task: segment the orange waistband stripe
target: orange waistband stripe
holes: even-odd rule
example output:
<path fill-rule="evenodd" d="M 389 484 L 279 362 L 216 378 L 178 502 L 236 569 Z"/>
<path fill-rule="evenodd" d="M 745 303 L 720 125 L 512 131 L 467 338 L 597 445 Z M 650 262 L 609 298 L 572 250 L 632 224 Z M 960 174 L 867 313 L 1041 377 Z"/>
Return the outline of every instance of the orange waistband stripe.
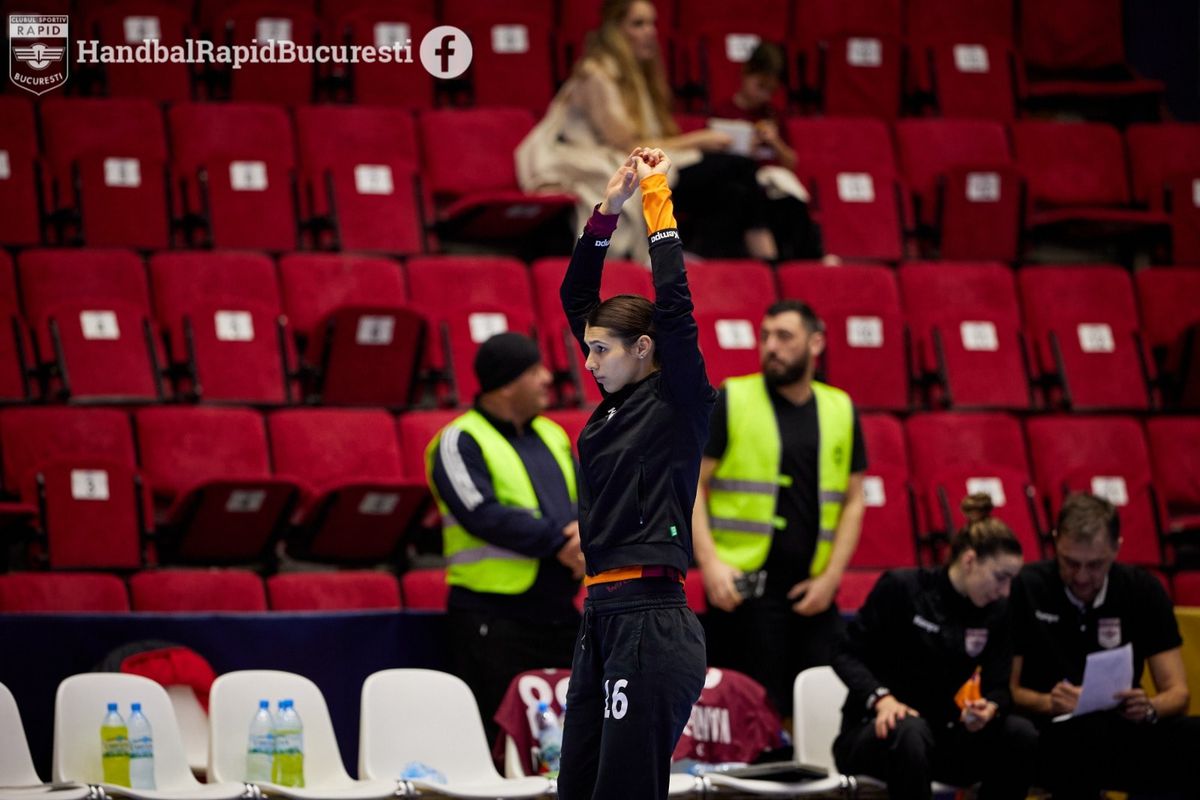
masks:
<path fill-rule="evenodd" d="M 612 569 L 593 575 L 584 576 L 584 587 L 590 587 L 595 585 L 649 577 L 668 577 L 683 583 L 685 579 L 683 573 L 673 567 L 653 566 L 643 566 L 639 565 Z"/>
<path fill-rule="evenodd" d="M 665 175 L 654 174 L 641 181 L 640 187 L 642 192 L 644 217 L 647 225 L 648 234 L 652 234 L 660 230 L 678 227 L 673 214 L 673 202 L 671 198 L 671 192 Z"/>

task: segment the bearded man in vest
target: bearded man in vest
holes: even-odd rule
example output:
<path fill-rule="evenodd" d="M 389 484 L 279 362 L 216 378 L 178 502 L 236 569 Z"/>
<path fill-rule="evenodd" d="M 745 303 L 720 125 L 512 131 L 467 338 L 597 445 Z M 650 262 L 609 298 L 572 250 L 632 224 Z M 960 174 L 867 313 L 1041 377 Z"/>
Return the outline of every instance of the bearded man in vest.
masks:
<path fill-rule="evenodd" d="M 451 668 L 473 689 L 491 742 L 498 730 L 493 717 L 513 676 L 533 668 L 570 667 L 580 618 L 573 602 L 585 569 L 578 533 L 576 467 L 569 437 L 560 426 L 539 414 L 548 406 L 551 377 L 532 338 L 516 333 L 501 333 L 490 338 L 479 348 L 473 365 L 481 388 L 472 409 L 448 424 L 429 445 L 426 452 L 427 477 L 441 514 L 449 590 L 448 619 Z"/>
<path fill-rule="evenodd" d="M 786 299 L 769 307 L 762 322 L 759 347 L 762 372 L 726 380 L 711 418 L 710 437 L 702 464 L 693 524 L 694 555 L 701 569 L 710 606 L 706 621 L 709 663 L 742 671 L 760 682 L 783 717 L 791 718 L 794 678 L 806 668 L 829 664 L 844 625 L 834 601 L 840 579 L 858 543 L 864 508 L 862 481 L 867 459 L 856 412 L 846 392 L 814 380 L 815 362 L 826 346 L 822 323 L 806 303 Z"/>

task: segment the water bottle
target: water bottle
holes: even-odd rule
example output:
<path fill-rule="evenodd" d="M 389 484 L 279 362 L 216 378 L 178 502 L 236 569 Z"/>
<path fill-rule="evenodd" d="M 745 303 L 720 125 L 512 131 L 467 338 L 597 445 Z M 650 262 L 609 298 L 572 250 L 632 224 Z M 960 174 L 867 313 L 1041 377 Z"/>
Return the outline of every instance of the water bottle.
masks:
<path fill-rule="evenodd" d="M 562 737 L 562 733 L 558 718 L 547 702 L 541 702 L 538 706 L 536 718 L 537 739 L 539 752 L 538 759 L 538 773 L 552 777 L 556 777 L 559 771 Z"/>
<path fill-rule="evenodd" d="M 103 779 L 104 783 L 130 787 L 130 750 L 128 729 L 125 722 L 118 712 L 117 703 L 107 703 L 107 711 L 100 728 Z"/>
<path fill-rule="evenodd" d="M 277 775 L 276 782 L 281 786 L 304 787 L 303 752 L 303 728 L 301 719 L 296 711 L 292 700 L 281 700 L 275 726 L 275 771 Z"/>
<path fill-rule="evenodd" d="M 261 699 L 249 729 L 246 772 L 246 781 L 250 783 L 264 783 L 273 781 L 273 764 L 275 756 L 275 736 L 274 723 L 269 710 L 269 702 Z"/>
<path fill-rule="evenodd" d="M 152 730 L 149 722 L 142 712 L 140 703 L 132 703 L 131 714 L 127 724 L 130 747 L 130 787 L 136 789 L 155 790 L 155 779 Z"/>

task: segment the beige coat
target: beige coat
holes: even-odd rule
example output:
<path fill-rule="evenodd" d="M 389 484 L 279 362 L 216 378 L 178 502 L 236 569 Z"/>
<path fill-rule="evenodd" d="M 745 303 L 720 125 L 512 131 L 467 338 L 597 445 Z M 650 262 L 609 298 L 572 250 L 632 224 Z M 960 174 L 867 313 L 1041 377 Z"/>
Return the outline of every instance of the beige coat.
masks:
<path fill-rule="evenodd" d="M 627 116 L 614 78 L 616 66 L 591 60 L 584 63 L 562 87 L 551 103 L 545 116 L 518 146 L 515 155 L 518 181 L 523 191 L 564 191 L 576 195 L 576 228 L 581 228 L 603 196 L 607 182 L 635 145 L 663 139 L 648 92 L 641 92 L 642 107 L 647 129 L 640 137 Z M 645 225 L 640 212 L 640 203 L 628 203 L 623 207 L 621 220 L 610 246 L 614 254 L 649 263 Z M 701 158 L 698 150 L 684 149 L 670 152 L 673 164 L 679 168 L 695 163 Z"/>

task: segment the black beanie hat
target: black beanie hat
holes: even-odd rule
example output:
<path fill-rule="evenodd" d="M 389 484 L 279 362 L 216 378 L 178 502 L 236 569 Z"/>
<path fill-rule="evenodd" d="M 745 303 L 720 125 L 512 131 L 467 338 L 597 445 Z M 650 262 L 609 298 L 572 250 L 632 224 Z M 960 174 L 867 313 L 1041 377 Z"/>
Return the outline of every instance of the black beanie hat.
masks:
<path fill-rule="evenodd" d="M 505 332 L 493 336 L 484 342 L 476 353 L 474 368 L 480 387 L 480 392 L 487 392 L 503 387 L 517 378 L 528 369 L 541 362 L 541 354 L 538 346 L 532 338 L 522 334 L 511 332 Z"/>

